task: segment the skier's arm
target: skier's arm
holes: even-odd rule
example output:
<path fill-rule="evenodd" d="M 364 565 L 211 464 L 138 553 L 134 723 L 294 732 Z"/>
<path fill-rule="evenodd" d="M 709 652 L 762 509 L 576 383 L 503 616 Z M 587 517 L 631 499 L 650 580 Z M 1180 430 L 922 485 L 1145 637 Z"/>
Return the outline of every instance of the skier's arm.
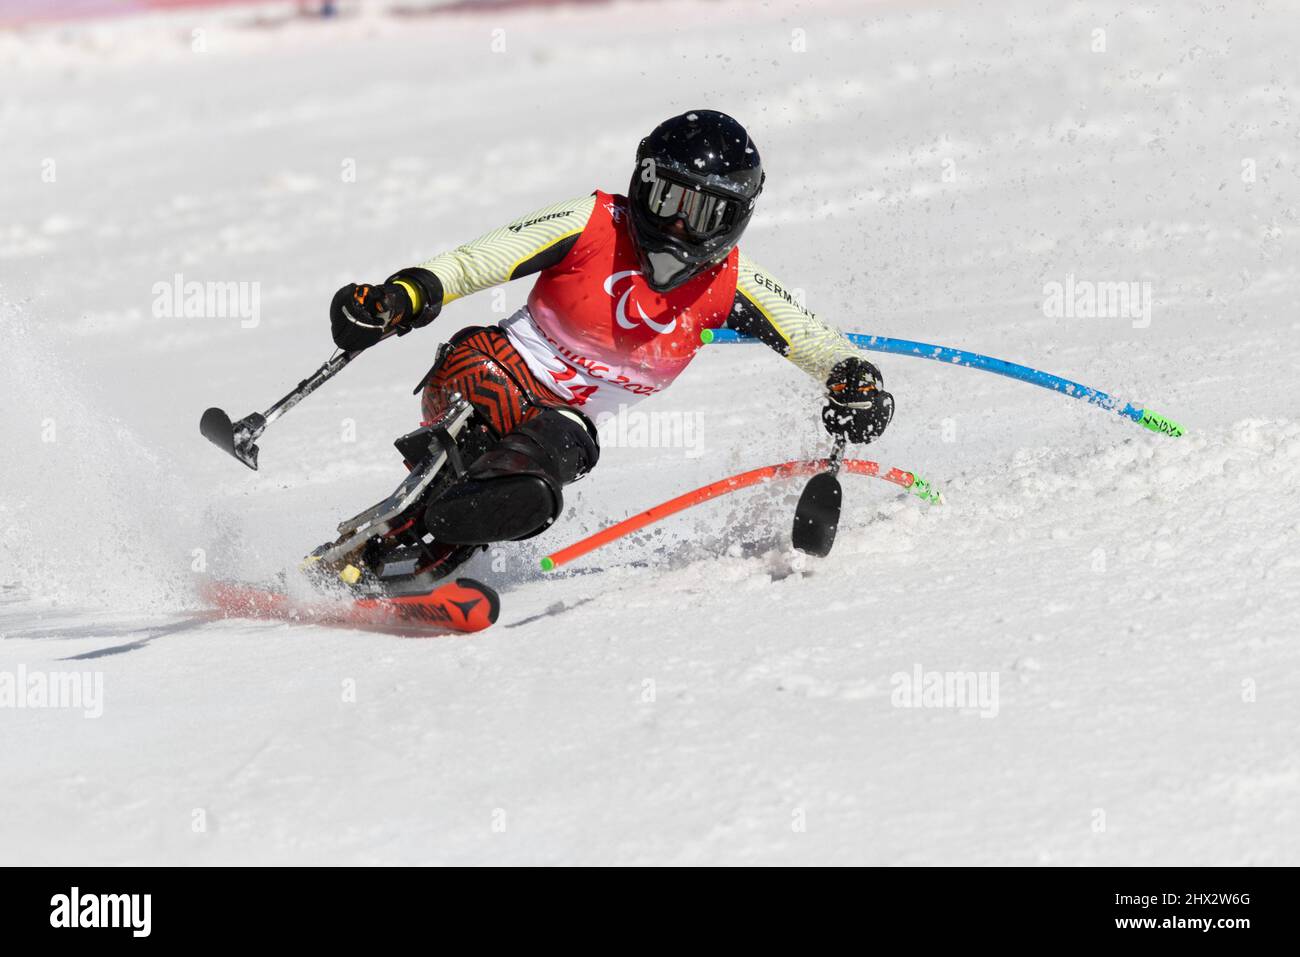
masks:
<path fill-rule="evenodd" d="M 419 287 L 423 306 L 435 305 L 438 309 L 450 301 L 517 278 L 539 272 L 559 263 L 572 248 L 588 222 L 595 205 L 595 195 L 589 195 L 544 207 L 414 267 L 399 271 L 391 280 L 409 282 Z"/>
<path fill-rule="evenodd" d="M 883 377 L 842 332 L 817 317 L 789 289 L 742 253 L 739 257 L 736 297 L 726 326 L 760 340 L 826 386 L 828 402 L 822 413 L 827 430 L 855 442 L 868 442 L 882 433 L 893 415 L 893 397 L 883 388 Z"/>
<path fill-rule="evenodd" d="M 589 221 L 595 202 L 594 194 L 541 208 L 417 266 L 399 270 L 379 286 L 349 284 L 337 293 L 331 307 L 331 324 L 336 345 L 349 350 L 368 347 L 393 328 L 400 334 L 433 322 L 446 302 L 554 266 L 566 256 Z"/>
<path fill-rule="evenodd" d="M 798 300 L 787 287 L 741 252 L 739 256 L 736 298 L 727 326 L 739 332 L 758 338 L 818 381 L 824 382 L 833 368 L 845 359 L 862 357 L 860 351 L 837 329 L 827 324 Z"/>

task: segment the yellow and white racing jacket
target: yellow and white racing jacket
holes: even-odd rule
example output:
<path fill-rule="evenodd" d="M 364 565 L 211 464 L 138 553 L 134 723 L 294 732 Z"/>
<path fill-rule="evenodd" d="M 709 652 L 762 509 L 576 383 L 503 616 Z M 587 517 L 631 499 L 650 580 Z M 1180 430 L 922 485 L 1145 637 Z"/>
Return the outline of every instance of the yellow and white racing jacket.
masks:
<path fill-rule="evenodd" d="M 662 390 L 681 372 L 701 346 L 701 331 L 725 327 L 756 337 L 823 384 L 836 364 L 862 355 L 839 330 L 825 323 L 779 280 L 735 249 L 721 262 L 671 290 L 658 292 L 642 277 L 624 197 L 599 192 L 547 206 L 390 278 L 418 288 L 424 323 L 450 301 L 523 276 L 537 275 L 527 306 L 500 324 L 535 374 L 565 401 L 598 412 Z"/>

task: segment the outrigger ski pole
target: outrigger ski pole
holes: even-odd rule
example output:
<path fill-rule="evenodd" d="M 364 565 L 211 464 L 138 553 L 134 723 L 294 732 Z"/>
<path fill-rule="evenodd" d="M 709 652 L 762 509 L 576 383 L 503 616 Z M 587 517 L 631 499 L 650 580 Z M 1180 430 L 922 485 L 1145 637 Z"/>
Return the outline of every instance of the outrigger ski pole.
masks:
<path fill-rule="evenodd" d="M 339 372 L 361 352 L 354 351 L 335 354 L 310 376 L 299 383 L 294 389 L 262 413 L 255 412 L 233 423 L 225 411 L 216 407 L 208 408 L 201 417 L 200 433 L 215 445 L 227 452 L 253 470 L 257 470 L 259 449 L 255 442 L 270 424 Z"/>
<path fill-rule="evenodd" d="M 207 409 L 201 417 L 200 431 L 203 436 L 253 470 L 257 470 L 259 449 L 255 442 L 270 424 L 337 374 L 363 351 L 355 350 L 335 354 L 291 391 L 263 412 L 251 414 L 233 423 L 225 410 L 215 407 Z M 398 333 L 394 331 L 381 336 L 380 342 Z"/>
<path fill-rule="evenodd" d="M 796 549 L 822 558 L 829 554 L 834 542 L 840 518 L 842 502 L 842 490 L 838 477 L 847 440 L 842 436 L 838 436 L 828 462 L 827 470 L 814 475 L 807 483 L 797 503 L 793 524 L 792 543 Z"/>

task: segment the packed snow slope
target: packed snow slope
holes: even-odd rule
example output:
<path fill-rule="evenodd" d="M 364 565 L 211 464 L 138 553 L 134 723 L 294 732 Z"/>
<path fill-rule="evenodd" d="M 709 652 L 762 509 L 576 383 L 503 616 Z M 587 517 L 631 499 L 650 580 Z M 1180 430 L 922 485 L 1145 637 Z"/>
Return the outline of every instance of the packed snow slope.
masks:
<path fill-rule="evenodd" d="M 1300 417 L 1297 413 L 1297 4 L 1023 3 L 636 4 L 243 27 L 201 14 L 0 36 L 0 403 L 0 682 L 73 671 L 102 682 L 101 710 L 0 706 L 0 863 L 846 863 L 1121 864 L 1300 863 L 1300 548 Z M 598 188 L 623 191 L 638 138 L 661 118 L 694 106 L 726 109 L 751 127 L 769 174 L 745 250 L 842 328 L 951 345 L 1037 366 L 1153 407 L 1189 428 L 1172 440 L 1066 397 L 987 374 L 904 357 L 878 358 L 898 411 L 884 440 L 853 454 L 923 473 L 947 494 L 936 508 L 875 480 L 846 476 L 844 526 L 828 559 L 805 559 L 788 546 L 795 486 L 741 491 L 544 578 L 538 557 L 606 523 L 733 472 L 824 451 L 815 383 L 763 347 L 708 347 L 673 389 L 636 410 L 701 417 L 694 447 L 606 447 L 598 471 L 571 490 L 562 522 L 540 540 L 499 548 L 469 569 L 504 592 L 502 621 L 477 637 L 421 639 L 282 623 L 209 620 L 195 593 L 200 573 L 248 579 L 286 567 L 401 478 L 391 440 L 417 423 L 416 385 L 441 341 L 461 326 L 496 321 L 524 300 L 524 284 L 452 304 L 434 326 L 374 350 L 266 433 L 256 474 L 204 443 L 196 423 L 208 404 L 242 415 L 269 404 L 331 353 L 325 307 L 339 284 L 382 277 L 539 206 Z M 1046 316 L 1044 286 L 1075 281 L 1150 283 L 1150 318 Z M 182 281 L 258 283 L 258 316 L 156 316 L 156 285 Z M 904 680 L 919 670 L 998 681 L 985 707 L 900 707 Z"/>

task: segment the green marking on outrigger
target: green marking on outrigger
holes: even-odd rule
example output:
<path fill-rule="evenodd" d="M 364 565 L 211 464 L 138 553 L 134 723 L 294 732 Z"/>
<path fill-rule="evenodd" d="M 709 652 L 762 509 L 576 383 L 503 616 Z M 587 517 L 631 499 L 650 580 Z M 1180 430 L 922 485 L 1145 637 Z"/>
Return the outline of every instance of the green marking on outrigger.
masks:
<path fill-rule="evenodd" d="M 942 504 L 943 500 L 941 493 L 931 485 L 929 481 L 913 473 L 913 482 L 908 491 L 925 501 L 932 504 Z"/>
<path fill-rule="evenodd" d="M 1170 419 L 1155 412 L 1144 409 L 1139 421 L 1142 426 L 1154 432 L 1175 437 L 1182 436 L 1185 431 L 1184 427 Z"/>

